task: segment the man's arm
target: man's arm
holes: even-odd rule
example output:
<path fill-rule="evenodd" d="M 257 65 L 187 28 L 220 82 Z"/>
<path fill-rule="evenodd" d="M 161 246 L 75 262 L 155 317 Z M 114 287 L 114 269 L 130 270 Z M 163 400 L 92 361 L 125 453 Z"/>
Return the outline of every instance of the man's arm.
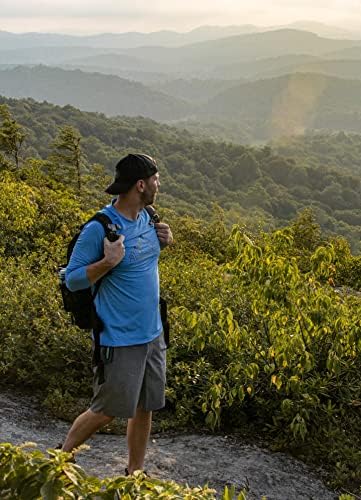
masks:
<path fill-rule="evenodd" d="M 173 236 L 170 228 L 168 224 L 162 223 L 157 223 L 156 222 L 155 227 L 160 244 L 161 248 L 162 249 L 172 244 L 173 242 Z"/>
<path fill-rule="evenodd" d="M 73 250 L 69 263 L 66 270 L 66 284 L 71 291 L 75 291 L 87 288 L 92 285 L 103 276 L 118 263 L 121 261 L 125 254 L 123 241 L 125 237 L 121 235 L 117 241 L 111 242 L 106 238 L 104 238 L 104 230 L 98 222 L 92 221 L 83 230 L 80 235 Z"/>
<path fill-rule="evenodd" d="M 86 269 L 87 277 L 91 285 L 92 285 L 110 271 L 114 267 L 124 258 L 125 252 L 124 244 L 123 243 L 124 239 L 124 235 L 120 235 L 119 239 L 111 243 L 106 237 L 104 240 L 104 257 L 99 261 L 89 265 Z"/>

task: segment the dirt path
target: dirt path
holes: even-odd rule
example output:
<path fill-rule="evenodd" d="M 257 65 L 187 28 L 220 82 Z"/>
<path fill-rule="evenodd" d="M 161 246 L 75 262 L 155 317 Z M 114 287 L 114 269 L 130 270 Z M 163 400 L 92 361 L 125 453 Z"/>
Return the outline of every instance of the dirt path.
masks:
<path fill-rule="evenodd" d="M 163 435 L 151 435 L 148 451 L 146 467 L 148 472 L 155 477 L 174 480 L 194 486 L 207 484 L 221 492 L 225 485 L 234 484 L 238 489 L 248 482 L 250 487 L 248 499 L 259 499 L 265 494 L 268 500 L 329 500 L 337 498 L 304 464 L 280 453 L 272 453 L 254 446 L 244 445 L 231 438 L 219 436 L 179 434 Z M 0 397 L 0 442 L 23 443 L 29 441 L 37 443 L 42 450 L 55 446 L 63 440 L 69 424 L 50 417 L 39 406 L 34 398 L 1 392 Z M 98 434 L 88 442 L 90 449 L 78 454 L 77 461 L 88 473 L 100 477 L 121 475 L 126 465 L 126 450 L 124 437 L 104 434 Z"/>

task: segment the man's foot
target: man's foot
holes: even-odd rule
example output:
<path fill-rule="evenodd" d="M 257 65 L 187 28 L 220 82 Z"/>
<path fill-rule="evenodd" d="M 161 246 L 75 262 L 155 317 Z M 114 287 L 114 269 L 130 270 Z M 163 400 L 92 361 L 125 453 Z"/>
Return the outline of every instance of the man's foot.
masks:
<path fill-rule="evenodd" d="M 125 468 L 125 476 L 129 476 L 133 474 L 130 474 L 128 468 Z M 146 473 L 148 472 L 144 470 L 140 471 L 146 476 L 149 477 L 148 473 Z"/>
<path fill-rule="evenodd" d="M 71 453 L 71 456 L 67 461 L 75 464 L 76 462 L 75 458 L 75 454 L 70 452 L 65 452 L 67 453 Z M 57 450 L 61 450 L 62 452 L 62 447 L 63 445 L 64 444 L 60 443 L 54 448 Z"/>

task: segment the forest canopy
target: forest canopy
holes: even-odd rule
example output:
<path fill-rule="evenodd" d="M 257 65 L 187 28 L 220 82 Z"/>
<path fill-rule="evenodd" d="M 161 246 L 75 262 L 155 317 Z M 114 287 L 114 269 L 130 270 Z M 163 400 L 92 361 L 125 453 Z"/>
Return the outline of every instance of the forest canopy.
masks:
<path fill-rule="evenodd" d="M 212 202 L 220 205 L 225 213 L 225 219 L 229 225 L 240 221 L 264 228 L 276 228 L 286 224 L 304 208 L 311 207 L 323 230 L 328 234 L 342 235 L 349 241 L 354 252 L 360 252 L 361 226 L 361 163 L 360 159 L 361 135 L 344 133 L 316 134 L 285 139 L 266 146 L 247 146 L 194 138 L 189 132 L 140 117 L 132 118 L 126 117 L 108 118 L 98 113 L 84 113 L 70 106 L 61 107 L 30 100 L 10 100 L 0 97 L 0 103 L 4 105 L 19 126 L 22 135 L 18 162 L 31 158 L 50 162 L 60 128 L 72 127 L 80 139 L 79 146 L 83 155 L 82 172 L 87 175 L 98 172 L 98 184 L 101 191 L 101 176 L 107 174 L 112 175 L 115 164 L 122 155 L 135 150 L 149 153 L 157 159 L 161 170 L 162 189 L 160 199 L 161 205 L 181 215 L 191 213 L 202 218 L 207 218 Z M 9 123 L 4 116 L 0 122 L 0 132 L 11 134 Z M 2 142 L 1 151 L 5 162 L 14 157 Z M 60 169 L 58 178 L 63 177 Z"/>

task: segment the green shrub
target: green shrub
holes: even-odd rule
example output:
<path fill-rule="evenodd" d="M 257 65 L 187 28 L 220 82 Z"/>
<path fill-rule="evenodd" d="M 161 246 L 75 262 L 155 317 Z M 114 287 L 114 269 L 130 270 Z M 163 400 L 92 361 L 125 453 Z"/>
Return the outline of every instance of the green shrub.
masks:
<path fill-rule="evenodd" d="M 37 450 L 25 451 L 29 445 L 19 446 L 13 446 L 8 443 L 0 443 L 0 484 L 1 498 L 9 500 L 16 498 L 20 500 L 32 500 L 43 498 L 48 500 L 60 498 L 64 500 L 78 498 L 91 500 L 96 499 L 113 500 L 118 497 L 127 500 L 149 500 L 154 499 L 181 500 L 208 500 L 215 499 L 215 491 L 206 486 L 193 488 L 180 485 L 172 481 L 164 481 L 148 477 L 139 471 L 132 476 L 107 479 L 101 480 L 87 475 L 79 465 L 69 462 L 70 454 L 54 450 L 48 450 L 49 458 L 45 457 L 43 453 Z M 222 500 L 231 500 L 236 497 L 234 490 L 226 488 L 222 496 Z M 246 496 L 243 491 L 237 496 L 237 500 L 245 500 Z"/>
<path fill-rule="evenodd" d="M 338 480 L 342 481 L 347 476 L 357 483 L 361 481 L 361 436 L 359 422 L 359 406 L 361 399 L 361 337 L 360 298 L 350 295 L 337 293 L 330 284 L 336 268 L 336 254 L 332 245 L 318 247 L 310 256 L 309 265 L 310 271 L 304 274 L 299 270 L 297 257 L 292 256 L 293 234 L 287 229 L 262 237 L 257 246 L 239 231 L 235 231 L 233 237 L 238 249 L 238 256 L 225 267 L 232 276 L 239 293 L 249 303 L 251 312 L 247 322 L 237 321 L 237 308 L 222 300 L 222 295 L 197 309 L 179 308 L 179 320 L 183 325 L 189 350 L 197 360 L 207 360 L 207 372 L 204 382 L 200 377 L 196 383 L 200 388 L 194 398 L 195 387 L 188 389 L 193 415 L 196 407 L 201 408 L 207 424 L 212 428 L 228 425 L 223 419 L 244 411 L 257 422 L 258 427 L 264 427 L 280 446 L 290 449 L 310 448 L 315 456 L 328 457 L 337 469 Z M 187 387 L 183 385 L 181 398 L 187 401 Z"/>
<path fill-rule="evenodd" d="M 357 291 L 361 291 L 361 256 L 350 256 L 350 258 L 345 261 L 342 266 L 341 271 L 339 274 L 339 278 L 342 285 L 348 286 Z"/>
<path fill-rule="evenodd" d="M 6 266 L 3 260 L 0 271 L 0 327 L 2 338 L 2 348 L 0 356 L 0 371 L 2 375 L 2 382 L 13 383 L 50 393 L 56 389 L 81 397 L 89 394 L 91 375 L 89 365 L 91 346 L 89 334 L 80 331 L 69 323 L 69 318 L 60 307 L 60 296 L 55 272 L 44 265 L 34 272 L 31 259 L 24 257 L 17 259 L 6 258 Z"/>

